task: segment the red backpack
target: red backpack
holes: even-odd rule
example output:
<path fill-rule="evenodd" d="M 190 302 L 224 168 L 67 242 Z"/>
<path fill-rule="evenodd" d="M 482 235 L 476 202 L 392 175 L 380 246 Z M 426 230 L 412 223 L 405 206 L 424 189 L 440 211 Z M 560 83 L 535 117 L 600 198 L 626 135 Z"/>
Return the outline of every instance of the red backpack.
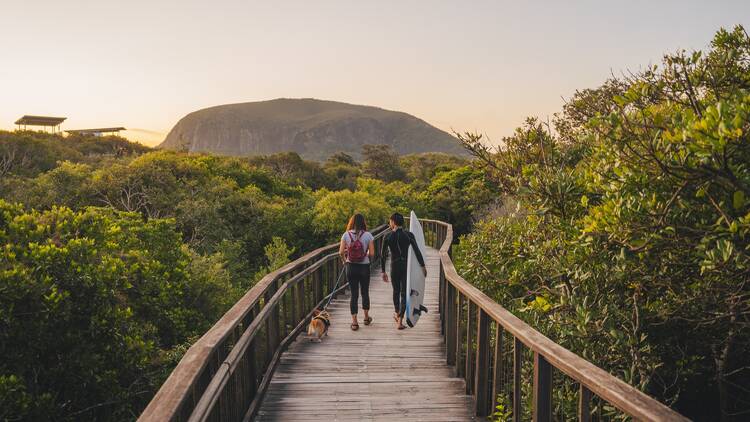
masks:
<path fill-rule="evenodd" d="M 347 257 L 350 262 L 354 263 L 358 263 L 363 261 L 367 255 L 363 244 L 360 240 L 360 236 L 352 237 L 351 232 L 348 232 L 350 238 L 350 242 L 347 249 Z"/>

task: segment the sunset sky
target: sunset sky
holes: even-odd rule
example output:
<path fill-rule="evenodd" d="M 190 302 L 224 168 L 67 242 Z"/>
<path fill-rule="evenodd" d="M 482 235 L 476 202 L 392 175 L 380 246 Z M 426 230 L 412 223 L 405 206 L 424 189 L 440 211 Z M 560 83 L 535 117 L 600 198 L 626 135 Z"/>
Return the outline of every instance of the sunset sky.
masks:
<path fill-rule="evenodd" d="M 126 126 L 128 138 L 150 144 L 159 143 L 176 121 L 189 112 L 213 105 L 288 97 L 309 97 L 370 105 L 407 112 L 445 130 L 480 131 L 495 141 L 508 134 L 528 115 L 551 116 L 576 89 L 597 86 L 610 75 L 658 62 L 665 51 L 706 48 L 717 28 L 743 24 L 750 30 L 750 1 L 414 1 L 228 1 L 161 1 L 3 0 L 0 11 L 0 129 L 13 129 L 13 122 L 24 113 L 69 117 L 62 129 Z"/>

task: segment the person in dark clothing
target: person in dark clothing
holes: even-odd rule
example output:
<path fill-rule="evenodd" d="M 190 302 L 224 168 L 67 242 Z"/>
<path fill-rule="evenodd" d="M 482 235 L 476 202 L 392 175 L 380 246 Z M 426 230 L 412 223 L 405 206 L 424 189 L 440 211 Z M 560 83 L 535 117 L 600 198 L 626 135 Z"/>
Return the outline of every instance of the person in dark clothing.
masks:
<path fill-rule="evenodd" d="M 391 262 L 390 281 L 393 289 L 394 319 L 397 324 L 397 328 L 400 330 L 405 328 L 403 322 L 406 306 L 406 289 L 407 271 L 408 251 L 411 246 L 425 276 L 427 275 L 424 259 L 412 233 L 403 230 L 404 218 L 400 213 L 395 213 L 390 217 L 389 224 L 392 233 L 388 233 L 383 240 L 381 254 L 381 268 L 384 282 L 388 283 L 389 279 L 386 269 L 386 261 L 390 251 L 391 257 Z"/>

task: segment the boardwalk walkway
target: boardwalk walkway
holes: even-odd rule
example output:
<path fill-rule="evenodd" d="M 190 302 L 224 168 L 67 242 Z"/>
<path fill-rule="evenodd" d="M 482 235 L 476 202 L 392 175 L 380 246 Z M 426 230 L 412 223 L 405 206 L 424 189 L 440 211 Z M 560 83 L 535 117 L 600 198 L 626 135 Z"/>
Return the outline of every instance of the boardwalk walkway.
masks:
<path fill-rule="evenodd" d="M 428 248 L 426 259 L 428 267 L 426 305 L 431 312 L 422 316 L 416 328 L 397 331 L 392 316 L 391 285 L 383 283 L 379 269 L 373 270 L 370 287 L 372 326 L 362 325 L 362 314 L 360 309 L 360 329 L 355 332 L 350 331 L 349 292 L 334 300 L 329 308 L 332 318 L 332 327 L 322 343 L 311 343 L 302 333 L 284 354 L 271 382 L 256 419 L 262 421 L 315 420 L 342 421 L 346 420 L 369 421 L 391 421 L 405 416 L 412 421 L 456 421 L 473 420 L 473 399 L 465 393 L 464 379 L 455 377 L 454 369 L 446 365 L 445 345 L 441 336 L 438 309 L 438 290 L 439 258 L 436 250 Z M 415 350 L 421 354 L 418 358 L 411 355 Z"/>

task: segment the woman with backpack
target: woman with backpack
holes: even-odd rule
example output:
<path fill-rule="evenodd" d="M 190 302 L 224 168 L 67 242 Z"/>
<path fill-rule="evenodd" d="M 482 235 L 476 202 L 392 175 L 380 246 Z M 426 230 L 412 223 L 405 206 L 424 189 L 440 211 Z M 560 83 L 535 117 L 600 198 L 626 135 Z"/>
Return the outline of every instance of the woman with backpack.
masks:
<path fill-rule="evenodd" d="M 351 292 L 350 309 L 352 316 L 351 330 L 356 331 L 359 327 L 357 318 L 358 310 L 358 300 L 361 291 L 362 299 L 362 307 L 364 311 L 364 325 L 370 325 L 373 319 L 369 316 L 370 302 L 369 292 L 370 272 L 370 259 L 374 257 L 374 239 L 371 233 L 367 231 L 365 219 L 362 214 L 357 213 L 350 218 L 346 231 L 342 236 L 340 244 L 339 253 L 342 259 L 346 264 L 346 273 Z"/>

